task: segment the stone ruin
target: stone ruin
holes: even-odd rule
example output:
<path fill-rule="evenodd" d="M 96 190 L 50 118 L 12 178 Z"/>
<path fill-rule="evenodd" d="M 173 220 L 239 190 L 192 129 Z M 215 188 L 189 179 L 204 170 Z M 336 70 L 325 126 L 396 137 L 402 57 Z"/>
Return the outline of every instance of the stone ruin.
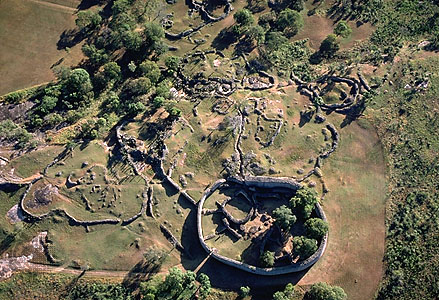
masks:
<path fill-rule="evenodd" d="M 206 189 L 198 203 L 197 221 L 198 237 L 203 248 L 212 256 L 219 261 L 231 266 L 254 274 L 263 275 L 279 275 L 302 271 L 312 266 L 323 254 L 326 248 L 328 234 L 323 238 L 316 252 L 305 260 L 297 261 L 292 261 L 292 253 L 288 253 L 282 257 L 276 258 L 282 260 L 288 258 L 290 262 L 286 265 L 277 267 L 265 268 L 255 266 L 226 257 L 218 253 L 217 249 L 209 247 L 206 242 L 214 237 L 227 231 L 236 239 L 259 239 L 260 243 L 260 252 L 264 250 L 265 244 L 271 237 L 273 233 L 272 218 L 265 214 L 260 214 L 258 210 L 261 204 L 261 198 L 280 198 L 293 195 L 299 189 L 303 187 L 300 183 L 292 179 L 284 177 L 248 176 L 244 178 L 234 176 L 227 179 L 221 179 L 214 183 L 211 187 Z M 235 193 L 234 197 L 240 197 L 249 202 L 251 209 L 243 219 L 235 219 L 226 209 L 227 203 L 233 199 L 228 197 L 225 201 L 216 203 L 218 209 L 204 209 L 204 202 L 217 190 L 225 187 L 233 187 L 238 188 L 238 192 Z M 221 214 L 221 219 L 223 223 L 223 228 L 213 234 L 204 236 L 203 232 L 202 221 L 203 215 L 216 214 Z M 317 203 L 314 210 L 316 216 L 326 221 L 326 217 L 319 203 Z M 253 226 L 246 226 L 249 222 L 257 217 L 264 223 L 258 229 Z"/>

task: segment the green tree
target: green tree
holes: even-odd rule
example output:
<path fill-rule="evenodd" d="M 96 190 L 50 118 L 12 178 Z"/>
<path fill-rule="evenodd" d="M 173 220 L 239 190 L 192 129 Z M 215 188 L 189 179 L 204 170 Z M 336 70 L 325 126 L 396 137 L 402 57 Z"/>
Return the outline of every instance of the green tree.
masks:
<path fill-rule="evenodd" d="M 127 107 L 127 114 L 133 116 L 134 116 L 145 111 L 146 109 L 145 105 L 141 102 L 131 102 L 133 103 L 129 103 Z"/>
<path fill-rule="evenodd" d="M 337 286 L 331 286 L 328 284 L 323 282 L 319 282 L 312 285 L 309 291 L 306 292 L 304 299 L 309 300 L 344 300 L 348 299 L 346 294 L 342 288 Z"/>
<path fill-rule="evenodd" d="M 155 84 L 158 82 L 161 76 L 161 72 L 158 66 L 155 62 L 148 60 L 146 60 L 139 65 L 139 69 L 142 75 L 143 76 L 149 78 L 152 83 Z"/>
<path fill-rule="evenodd" d="M 210 293 L 211 287 L 210 279 L 209 278 L 206 274 L 202 273 L 198 276 L 198 280 L 200 283 L 199 292 L 199 296 L 201 299 L 205 299 Z"/>
<path fill-rule="evenodd" d="M 47 114 L 53 111 L 53 110 L 56 106 L 58 101 L 58 98 L 57 97 L 47 96 L 47 95 L 43 97 L 40 104 L 37 109 L 40 112 L 43 114 Z"/>
<path fill-rule="evenodd" d="M 175 267 L 170 269 L 169 274 L 166 276 L 164 282 L 160 283 L 157 289 L 157 293 L 158 299 L 174 299 L 181 298 L 186 299 L 182 296 L 188 295 L 187 298 L 189 298 L 196 289 L 195 280 L 195 275 L 193 272 L 189 271 L 185 273 L 181 270 Z"/>
<path fill-rule="evenodd" d="M 54 126 L 64 121 L 64 119 L 60 114 L 56 113 L 49 113 L 44 119 L 45 122 L 44 123 L 49 126 Z"/>
<path fill-rule="evenodd" d="M 135 31 L 128 30 L 124 32 L 123 32 L 121 36 L 122 42 L 125 48 L 132 51 L 137 51 L 141 48 L 143 41 L 141 34 Z"/>
<path fill-rule="evenodd" d="M 103 68 L 103 75 L 107 82 L 108 81 L 118 81 L 121 77 L 121 69 L 119 65 L 115 62 L 110 62 L 106 64 L 105 64 Z"/>
<path fill-rule="evenodd" d="M 173 72 L 177 71 L 179 67 L 180 63 L 180 58 L 176 56 L 168 56 L 165 60 L 165 64 L 168 69 L 169 70 Z"/>
<path fill-rule="evenodd" d="M 103 104 L 103 106 L 105 110 L 114 111 L 118 111 L 120 107 L 120 100 L 118 95 L 113 91 L 111 91 L 108 95 L 106 99 Z"/>
<path fill-rule="evenodd" d="M 246 34 L 247 38 L 251 40 L 251 41 L 255 41 L 257 45 L 263 44 L 265 40 L 265 33 L 264 29 L 260 26 L 259 25 L 255 25 L 255 26 L 250 27 Z"/>
<path fill-rule="evenodd" d="M 304 217 L 302 218 L 308 219 L 311 214 L 314 208 L 316 203 L 318 203 L 317 193 L 314 189 L 305 187 L 303 188 L 302 188 L 297 191 L 295 196 L 290 199 L 290 207 L 294 209 Z"/>
<path fill-rule="evenodd" d="M 340 46 L 338 41 L 336 35 L 332 34 L 329 34 L 326 39 L 322 41 L 319 50 L 320 55 L 324 58 L 330 58 L 334 57 L 335 53 L 340 49 Z"/>
<path fill-rule="evenodd" d="M 82 30 L 87 28 L 89 29 L 93 29 L 100 25 L 102 21 L 102 17 L 100 15 L 100 11 L 95 11 L 88 10 L 84 11 L 79 11 L 77 15 L 77 20 L 76 18 L 75 22 L 78 27 L 78 28 Z"/>
<path fill-rule="evenodd" d="M 346 38 L 350 36 L 352 32 L 352 31 L 351 27 L 346 23 L 348 22 L 341 20 L 334 29 L 334 33 L 339 36 L 341 36 L 344 38 Z"/>
<path fill-rule="evenodd" d="M 156 109 L 157 109 L 163 106 L 165 102 L 165 98 L 161 96 L 156 96 L 153 100 L 153 104 Z"/>
<path fill-rule="evenodd" d="M 312 219 L 308 219 L 305 223 L 305 227 L 307 231 L 307 235 L 311 238 L 318 240 L 319 240 L 325 236 L 328 231 L 328 223 L 325 221 L 319 218 L 310 218 Z"/>
<path fill-rule="evenodd" d="M 146 43 L 148 46 L 152 46 L 156 43 L 160 41 L 164 36 L 164 30 L 162 26 L 160 24 L 152 22 L 149 22 L 144 25 L 144 29 L 143 34 L 145 38 Z"/>
<path fill-rule="evenodd" d="M 293 238 L 293 247 L 294 255 L 299 256 L 300 256 L 301 261 L 309 257 L 316 252 L 318 248 L 316 240 L 307 238 L 303 236 L 297 236 Z"/>
<path fill-rule="evenodd" d="M 264 251 L 260 258 L 261 263 L 266 267 L 270 267 L 274 266 L 275 259 L 274 252 L 268 251 Z"/>
<path fill-rule="evenodd" d="M 298 33 L 298 32 L 303 26 L 303 18 L 298 12 L 288 8 L 287 8 L 281 12 L 278 17 L 276 21 L 276 25 L 279 30 L 284 32 L 287 36 L 292 36 Z"/>
<path fill-rule="evenodd" d="M 92 65 L 97 66 L 101 65 L 109 61 L 109 58 L 107 53 L 106 53 L 104 49 L 97 49 L 95 45 L 84 44 L 81 49 L 85 56 L 89 57 L 89 61 Z"/>
<path fill-rule="evenodd" d="M 276 50 L 280 48 L 283 45 L 288 43 L 288 39 L 284 36 L 282 32 L 278 32 L 274 31 L 275 32 L 269 32 L 266 36 L 265 43 L 268 51 Z"/>
<path fill-rule="evenodd" d="M 85 105 L 89 101 L 92 96 L 92 91 L 93 87 L 91 82 L 89 73 L 85 70 L 81 68 L 78 68 L 71 71 L 67 76 L 67 77 L 62 84 L 62 90 L 63 102 L 69 109 L 74 108 Z"/>
<path fill-rule="evenodd" d="M 170 90 L 172 86 L 172 85 L 171 81 L 167 80 L 162 80 L 156 87 L 156 96 L 160 96 L 166 98 L 164 99 L 169 99 L 170 97 Z"/>
<path fill-rule="evenodd" d="M 172 106 L 168 106 L 166 109 L 166 110 L 168 113 L 170 117 L 171 118 L 176 119 L 174 118 L 178 118 L 180 117 L 182 112 L 181 111 L 179 108 Z"/>
<path fill-rule="evenodd" d="M 68 292 L 66 299 L 79 300 L 128 300 L 132 299 L 130 293 L 123 285 L 119 284 L 94 283 L 86 282 L 81 282 L 72 286 L 72 288 Z"/>
<path fill-rule="evenodd" d="M 283 291 L 278 291 L 273 294 L 273 300 L 287 300 L 292 299 L 292 298 L 294 295 L 294 287 L 290 282 L 289 285 L 288 283 Z"/>
<path fill-rule="evenodd" d="M 247 9 L 240 9 L 233 15 L 234 19 L 239 26 L 241 27 L 245 27 L 249 26 L 254 23 L 254 19 L 253 15 L 251 11 Z"/>
<path fill-rule="evenodd" d="M 285 231 L 289 231 L 294 223 L 295 223 L 297 219 L 296 217 L 291 210 L 291 209 L 284 205 L 282 205 L 273 211 L 273 217 L 275 218 L 275 222 L 281 229 Z"/>
<path fill-rule="evenodd" d="M 149 78 L 143 77 L 138 78 L 127 83 L 125 89 L 129 94 L 134 95 L 140 95 L 147 94 L 150 90 L 152 88 L 152 84 Z"/>
<path fill-rule="evenodd" d="M 127 12 L 130 8 L 131 2 L 133 1 L 127 0 L 117 0 L 113 2 L 112 8 L 113 16 L 116 16 L 122 13 Z"/>

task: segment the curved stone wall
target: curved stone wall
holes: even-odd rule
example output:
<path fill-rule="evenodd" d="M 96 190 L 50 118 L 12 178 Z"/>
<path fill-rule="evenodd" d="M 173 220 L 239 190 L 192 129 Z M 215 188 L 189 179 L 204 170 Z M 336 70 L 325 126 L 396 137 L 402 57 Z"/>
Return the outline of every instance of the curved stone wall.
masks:
<path fill-rule="evenodd" d="M 275 275 L 279 275 L 302 271 L 312 266 L 323 254 L 326 248 L 328 238 L 328 234 L 323 238 L 317 251 L 311 256 L 305 260 L 291 265 L 279 267 L 263 268 L 254 266 L 228 258 L 219 254 L 205 243 L 202 226 L 203 206 L 206 199 L 222 185 L 227 182 L 223 178 L 214 183 L 211 187 L 206 189 L 198 203 L 197 220 L 197 225 L 199 241 L 206 252 L 211 253 L 211 256 L 219 261 L 228 265 L 254 274 L 271 276 Z M 286 188 L 293 190 L 297 190 L 301 188 L 301 184 L 289 178 L 281 178 L 271 177 L 258 176 L 254 177 L 247 177 L 244 179 L 237 177 L 233 177 L 228 180 L 231 182 L 238 183 L 252 187 L 269 188 L 273 188 L 277 187 Z M 323 210 L 318 202 L 315 208 L 316 215 L 325 221 L 327 220 Z"/>

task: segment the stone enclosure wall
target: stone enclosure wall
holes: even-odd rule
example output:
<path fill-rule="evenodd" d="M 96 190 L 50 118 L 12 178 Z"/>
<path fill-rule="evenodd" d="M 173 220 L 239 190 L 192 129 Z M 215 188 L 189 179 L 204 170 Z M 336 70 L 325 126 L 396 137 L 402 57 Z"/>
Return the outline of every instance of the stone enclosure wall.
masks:
<path fill-rule="evenodd" d="M 228 265 L 245 271 L 253 274 L 270 276 L 279 275 L 302 271 L 310 267 L 319 260 L 326 248 L 328 238 L 328 234 L 323 238 L 317 251 L 311 256 L 305 260 L 287 266 L 267 268 L 256 267 L 218 254 L 215 249 L 210 248 L 206 243 L 203 233 L 202 225 L 203 207 L 204 203 L 209 196 L 224 184 L 228 182 L 224 179 L 220 179 L 214 183 L 211 187 L 206 189 L 198 203 L 197 220 L 198 238 L 203 248 L 213 257 L 219 261 Z M 276 189 L 274 188 L 288 189 L 295 191 L 303 187 L 300 183 L 288 178 L 281 178 L 260 176 L 243 178 L 235 177 L 229 178 L 228 181 L 252 187 L 267 189 Z M 317 203 L 315 207 L 315 212 L 318 217 L 326 221 L 326 217 L 324 212 L 319 203 Z"/>

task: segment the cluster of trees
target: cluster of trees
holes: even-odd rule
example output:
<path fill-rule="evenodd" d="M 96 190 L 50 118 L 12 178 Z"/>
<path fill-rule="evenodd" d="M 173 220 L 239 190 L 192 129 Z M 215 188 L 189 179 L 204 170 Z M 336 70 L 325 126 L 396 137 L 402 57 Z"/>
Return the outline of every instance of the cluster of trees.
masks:
<path fill-rule="evenodd" d="M 168 274 L 162 282 L 158 279 L 142 283 L 140 287 L 140 294 L 143 295 L 143 299 L 152 300 L 163 300 L 170 299 L 185 300 L 194 299 L 194 297 L 198 297 L 200 299 L 204 299 L 209 295 L 211 288 L 209 277 L 203 273 L 197 276 L 194 272 L 190 271 L 183 272 L 183 271 L 175 267 L 170 269 Z"/>
<path fill-rule="evenodd" d="M 258 24 L 255 25 L 255 19 L 252 12 L 246 8 L 239 10 L 234 14 L 235 24 L 231 29 L 234 35 L 238 37 L 245 36 L 243 41 L 247 43 L 252 47 L 255 45 L 263 45 L 269 32 L 278 32 L 283 36 L 290 37 L 294 36 L 303 26 L 303 19 L 299 12 L 293 9 L 287 8 L 277 13 L 273 11 L 260 17 Z"/>
<path fill-rule="evenodd" d="M 31 128 L 39 128 L 43 126 L 47 126 L 52 127 L 62 122 L 74 123 L 81 117 L 84 109 L 89 106 L 93 99 L 93 85 L 89 74 L 85 69 L 79 68 L 71 70 L 65 70 L 60 74 L 58 82 L 50 84 L 41 92 L 36 96 L 35 106 L 28 116 L 28 126 Z"/>
<path fill-rule="evenodd" d="M 36 147 L 37 143 L 35 140 L 32 140 L 32 135 L 24 128 L 19 125 L 8 119 L 9 120 L 0 121 L 0 141 L 6 141 L 10 143 L 15 143 L 15 147 L 20 149 L 28 147 L 32 148 Z"/>
<path fill-rule="evenodd" d="M 201 274 L 197 276 L 191 271 L 184 272 L 177 268 L 171 268 L 166 276 L 163 280 L 158 276 L 149 281 L 142 281 L 136 297 L 130 288 L 122 284 L 108 284 L 92 282 L 82 282 L 74 286 L 68 293 L 67 299 L 83 300 L 87 299 L 98 300 L 127 300 L 140 298 L 147 300 L 164 300 L 173 299 L 177 300 L 204 299 L 210 294 L 211 286 L 209 278 L 206 274 Z"/>
<path fill-rule="evenodd" d="M 303 1 L 290 1 L 284 5 L 280 5 L 281 9 L 271 11 L 260 16 L 258 20 L 258 24 L 254 25 L 255 19 L 251 11 L 247 9 L 241 9 L 234 14 L 234 18 L 236 23 L 232 28 L 232 32 L 238 37 L 245 36 L 242 40 L 251 48 L 256 45 L 265 47 L 260 47 L 260 51 L 265 59 L 264 65 L 289 70 L 291 69 L 301 77 L 306 80 L 310 80 L 312 72 L 307 61 L 315 64 L 319 63 L 324 59 L 332 59 L 340 48 L 340 43 L 337 37 L 348 38 L 353 31 L 345 20 L 339 21 L 334 30 L 334 34 L 330 34 L 321 44 L 319 50 L 311 56 L 310 51 L 306 45 L 307 40 L 293 42 L 289 42 L 289 38 L 297 34 L 304 24 L 300 12 L 303 8 Z"/>
<path fill-rule="evenodd" d="M 291 198 L 289 207 L 285 205 L 280 206 L 273 211 L 273 216 L 275 219 L 275 223 L 279 228 L 284 237 L 289 235 L 291 228 L 299 218 L 304 222 L 304 226 L 306 230 L 306 236 L 297 236 L 293 238 L 294 252 L 294 256 L 299 256 L 302 260 L 307 258 L 317 251 L 318 245 L 318 241 L 322 239 L 329 230 L 327 222 L 319 218 L 310 218 L 315 206 L 318 201 L 316 190 L 309 188 L 302 188 L 296 192 L 295 196 Z M 270 251 L 264 251 L 260 258 L 261 264 L 266 267 L 272 267 L 275 262 L 275 253 Z"/>
<path fill-rule="evenodd" d="M 127 116 L 131 117 L 148 110 L 153 111 L 163 106 L 168 111 L 170 118 L 177 118 L 182 114 L 172 100 L 170 90 L 173 85 L 173 78 L 180 65 L 180 58 L 173 56 L 164 57 L 168 46 L 163 42 L 164 31 L 161 25 L 150 21 L 160 10 L 161 0 L 117 0 L 112 3 L 110 16 L 100 10 L 85 10 L 78 13 L 76 23 L 80 33 L 88 37 L 81 49 L 88 59 L 80 69 L 60 69 L 57 82 L 49 84 L 46 88 L 33 95 L 36 105 L 28 116 L 27 129 L 33 129 L 52 127 L 62 124 L 72 124 L 91 114 L 98 115 L 82 123 L 82 129 L 75 138 L 94 139 L 103 134 L 122 117 Z M 97 98 L 102 102 L 98 112 L 94 112 L 89 109 Z"/>
<path fill-rule="evenodd" d="M 305 300 L 346 300 L 347 296 L 343 289 L 338 286 L 332 286 L 323 282 L 319 282 L 312 285 L 302 298 Z M 294 284 L 288 283 L 284 289 L 276 292 L 272 295 L 272 300 L 284 300 L 299 299 L 296 297 L 300 297 L 301 293 L 296 293 Z M 240 299 L 244 299 L 250 295 L 250 289 L 248 286 L 240 287 L 239 296 Z"/>

